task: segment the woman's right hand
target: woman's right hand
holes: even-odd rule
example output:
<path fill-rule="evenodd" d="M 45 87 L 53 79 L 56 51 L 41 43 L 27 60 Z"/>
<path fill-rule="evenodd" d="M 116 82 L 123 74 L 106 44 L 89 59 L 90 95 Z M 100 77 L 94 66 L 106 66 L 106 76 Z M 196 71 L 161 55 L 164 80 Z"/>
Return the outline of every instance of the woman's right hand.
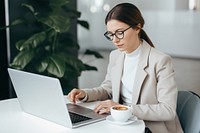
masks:
<path fill-rule="evenodd" d="M 74 103 L 76 103 L 76 101 L 77 101 L 84 98 L 86 95 L 85 91 L 75 88 L 73 90 L 72 89 L 70 93 L 69 91 L 68 98 L 68 99 Z"/>

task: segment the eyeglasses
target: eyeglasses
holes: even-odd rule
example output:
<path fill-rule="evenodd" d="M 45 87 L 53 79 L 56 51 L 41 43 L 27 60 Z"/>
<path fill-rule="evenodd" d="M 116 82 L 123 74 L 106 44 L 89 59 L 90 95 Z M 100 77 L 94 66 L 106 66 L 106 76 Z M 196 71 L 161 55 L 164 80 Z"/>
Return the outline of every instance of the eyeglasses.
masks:
<path fill-rule="evenodd" d="M 114 34 L 116 38 L 117 37 L 119 39 L 123 39 L 124 37 L 124 32 L 131 28 L 131 26 L 126 29 L 122 31 L 117 30 L 117 31 L 114 32 L 116 33 L 112 33 L 108 31 L 105 33 L 104 32 L 104 36 L 109 40 L 112 41 L 114 37 Z"/>

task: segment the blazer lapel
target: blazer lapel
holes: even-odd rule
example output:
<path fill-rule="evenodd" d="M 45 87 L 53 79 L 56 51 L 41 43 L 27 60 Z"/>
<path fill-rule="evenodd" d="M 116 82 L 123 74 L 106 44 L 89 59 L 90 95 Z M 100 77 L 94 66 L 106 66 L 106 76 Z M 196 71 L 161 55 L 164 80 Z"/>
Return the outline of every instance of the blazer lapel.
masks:
<path fill-rule="evenodd" d="M 136 75 L 133 88 L 132 103 L 133 104 L 137 104 L 139 97 L 141 89 L 143 83 L 145 78 L 146 78 L 147 74 L 145 71 L 145 67 L 146 68 L 148 64 L 147 64 L 150 51 L 151 47 L 143 40 L 142 48 L 141 49 L 139 58 L 138 67 L 136 73 Z"/>
<path fill-rule="evenodd" d="M 111 69 L 112 77 L 111 75 L 112 81 L 112 91 L 113 101 L 118 102 L 119 102 L 120 96 L 120 91 L 121 79 L 123 67 L 124 59 L 124 53 L 121 53 L 116 61 L 116 65 Z"/>

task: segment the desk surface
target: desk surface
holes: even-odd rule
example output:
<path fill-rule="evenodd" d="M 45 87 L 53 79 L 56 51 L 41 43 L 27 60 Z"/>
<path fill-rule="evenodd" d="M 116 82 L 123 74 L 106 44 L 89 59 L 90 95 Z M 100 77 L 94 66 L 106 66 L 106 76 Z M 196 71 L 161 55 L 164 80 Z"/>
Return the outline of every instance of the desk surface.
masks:
<path fill-rule="evenodd" d="M 145 126 L 144 122 L 141 120 L 139 120 L 131 124 L 127 125 L 119 126 L 121 125 L 114 125 L 109 123 L 105 120 L 95 123 L 80 127 L 74 129 L 70 129 L 65 127 L 46 120 L 33 116 L 22 111 L 18 101 L 15 97 L 14 99 L 11 99 L 0 101 L 0 133 L 67 133 L 95 133 L 103 133 L 101 132 L 108 133 L 114 133 L 118 132 L 135 133 L 143 133 Z M 93 109 L 96 103 L 80 103 L 84 106 L 86 106 Z"/>

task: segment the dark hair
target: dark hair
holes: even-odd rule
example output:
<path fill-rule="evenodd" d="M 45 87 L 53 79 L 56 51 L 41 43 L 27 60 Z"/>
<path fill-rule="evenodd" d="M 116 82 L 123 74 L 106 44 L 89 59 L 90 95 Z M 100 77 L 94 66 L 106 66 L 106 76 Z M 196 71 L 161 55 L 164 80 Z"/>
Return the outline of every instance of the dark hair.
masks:
<path fill-rule="evenodd" d="M 122 3 L 117 5 L 109 11 L 105 19 L 105 23 L 106 25 L 108 21 L 113 19 L 118 20 L 127 24 L 133 28 L 136 28 L 139 23 L 141 25 L 140 34 L 139 32 L 139 37 L 143 39 L 149 43 L 153 48 L 154 46 L 152 42 L 148 36 L 142 28 L 144 24 L 145 23 L 141 13 L 139 9 L 134 5 L 129 3 Z"/>

